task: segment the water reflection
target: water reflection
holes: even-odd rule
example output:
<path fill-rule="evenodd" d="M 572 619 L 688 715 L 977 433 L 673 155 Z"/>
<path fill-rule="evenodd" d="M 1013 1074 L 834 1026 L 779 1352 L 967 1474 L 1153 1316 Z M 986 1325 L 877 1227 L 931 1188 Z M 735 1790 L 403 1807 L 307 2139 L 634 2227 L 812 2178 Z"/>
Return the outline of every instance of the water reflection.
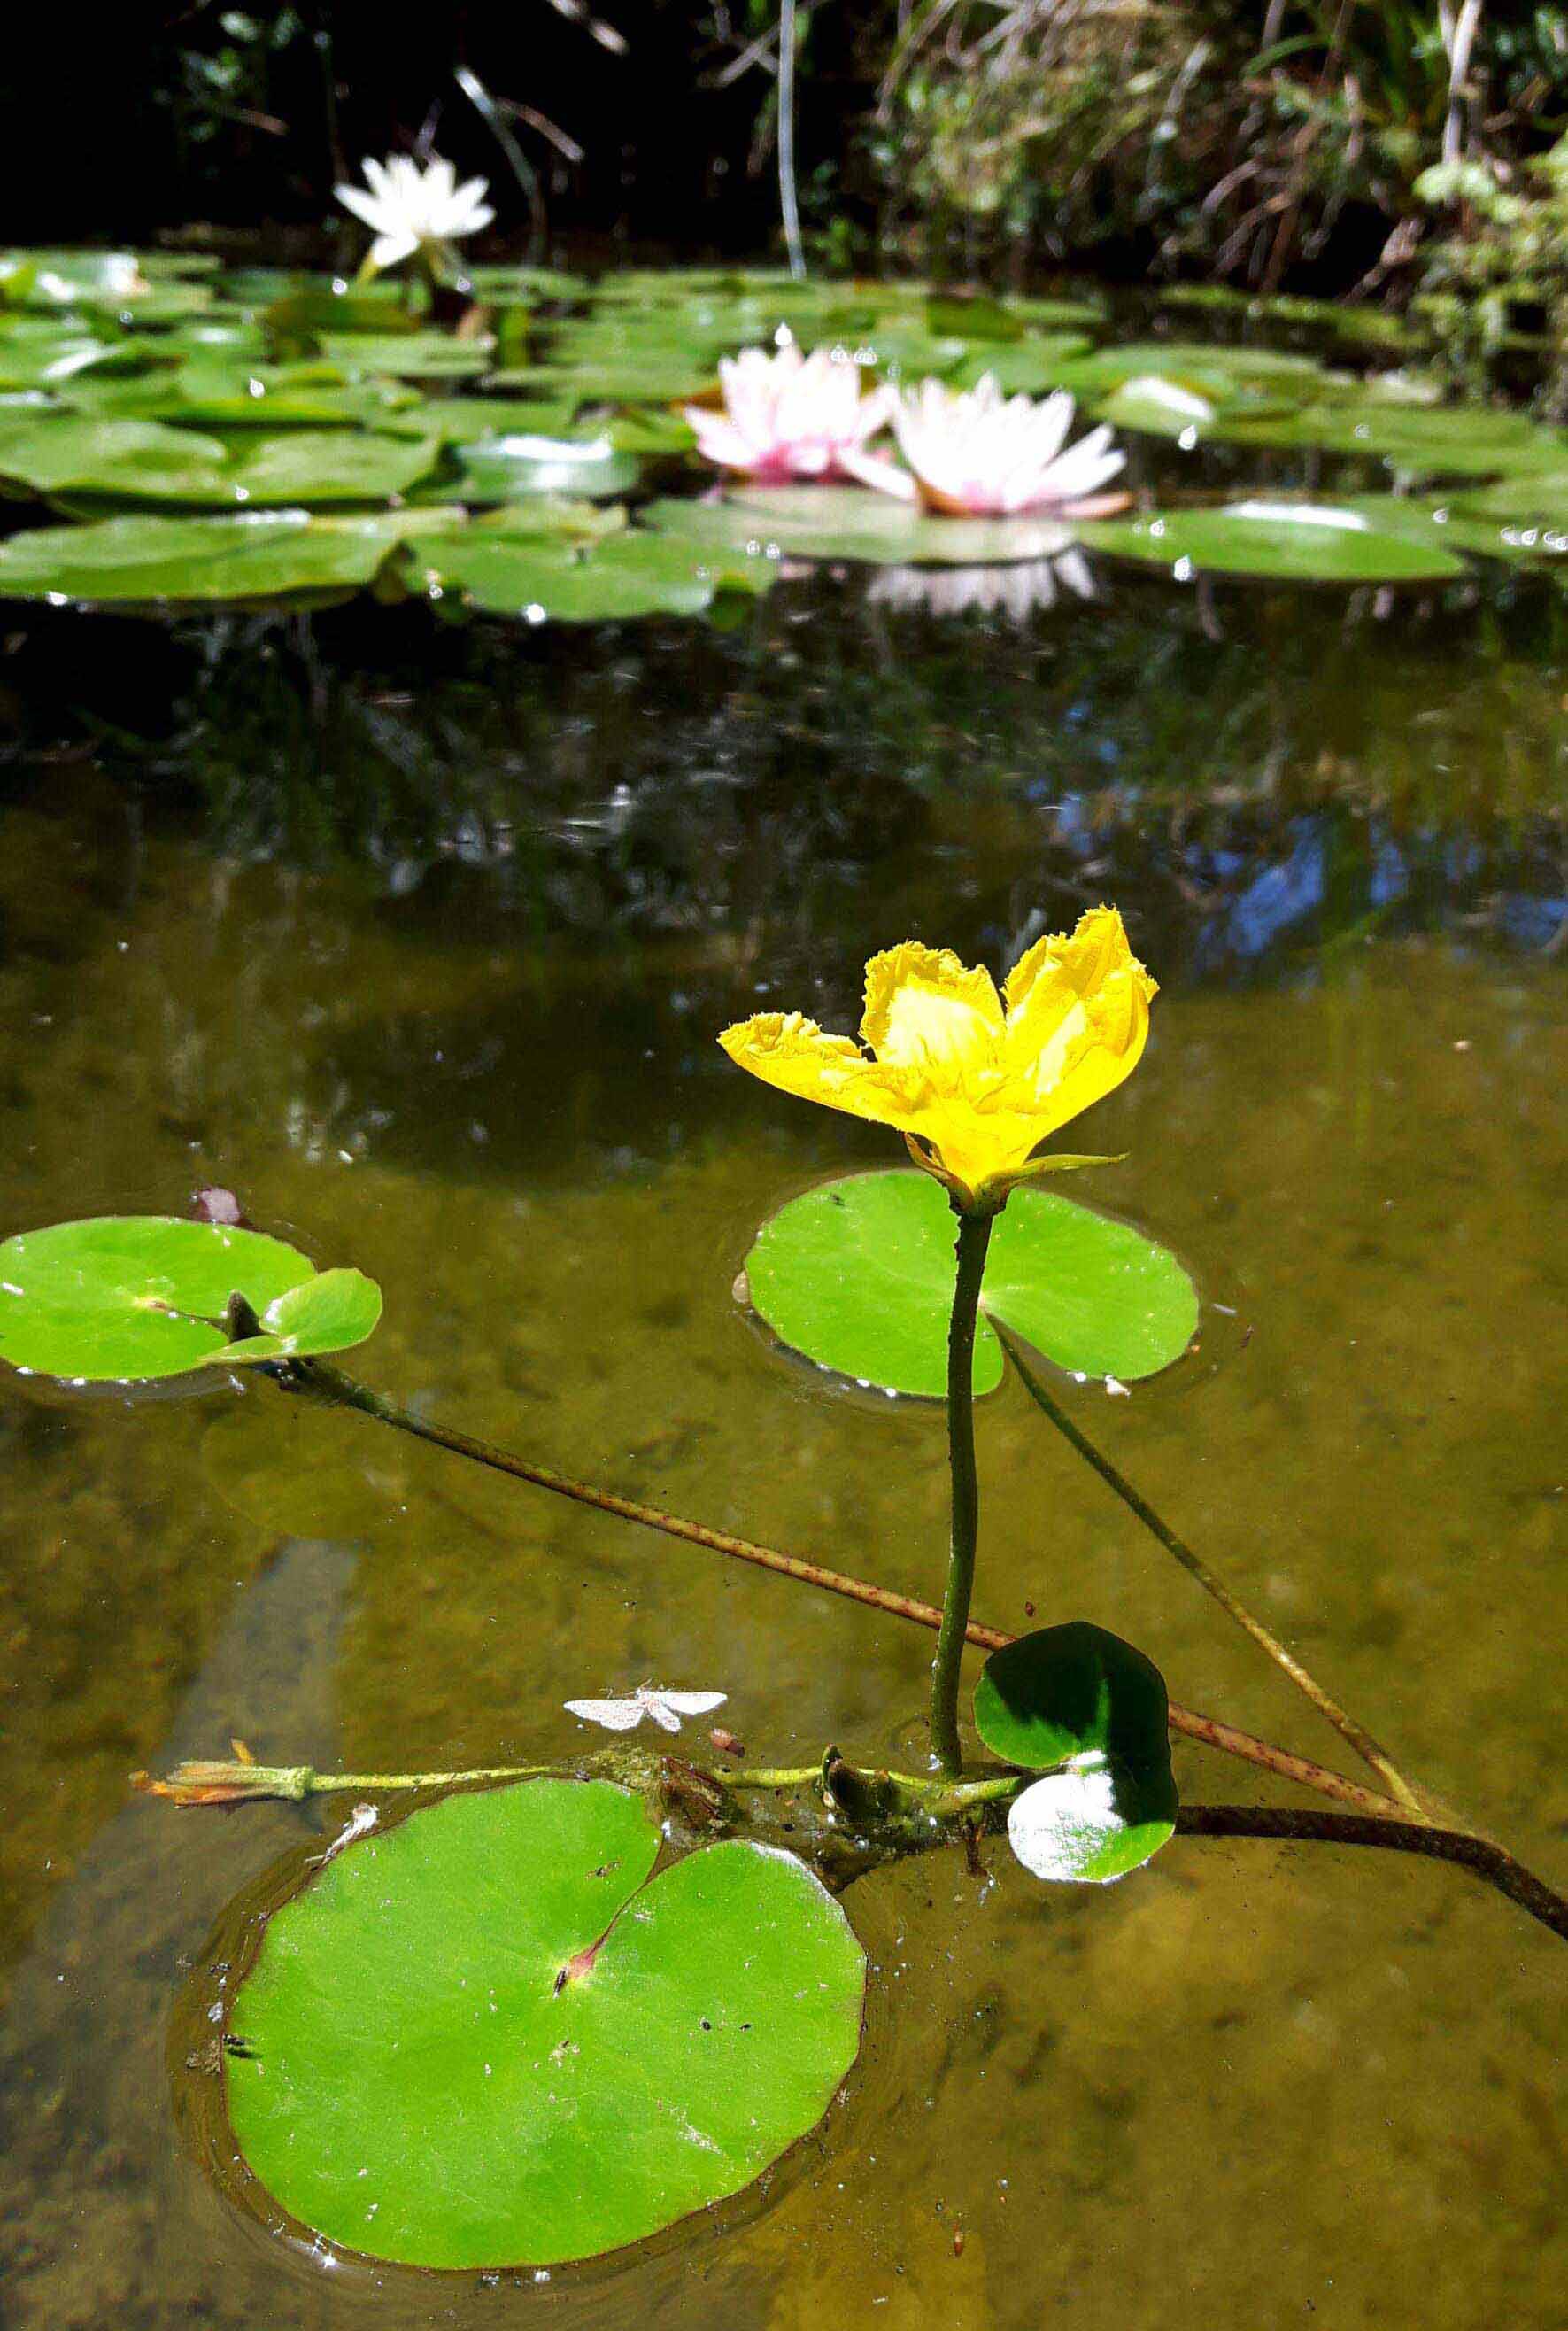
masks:
<path fill-rule="evenodd" d="M 917 611 L 945 617 L 972 612 L 1000 614 L 1015 623 L 1023 623 L 1035 613 L 1053 609 L 1063 592 L 1088 601 L 1098 597 L 1092 566 L 1083 552 L 1071 548 L 1052 558 L 986 566 L 949 567 L 893 566 L 875 571 L 867 588 L 868 604 L 901 612 Z"/>

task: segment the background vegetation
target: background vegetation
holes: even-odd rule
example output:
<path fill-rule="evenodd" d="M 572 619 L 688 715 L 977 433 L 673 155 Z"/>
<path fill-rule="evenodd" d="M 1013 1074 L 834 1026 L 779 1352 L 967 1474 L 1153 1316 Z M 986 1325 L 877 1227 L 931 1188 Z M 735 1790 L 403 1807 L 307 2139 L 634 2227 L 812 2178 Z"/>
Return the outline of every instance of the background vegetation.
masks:
<path fill-rule="evenodd" d="M 1568 6 L 1504 0 L 797 0 L 797 145 L 802 209 L 818 259 L 846 266 L 898 260 L 957 272 L 1086 263 L 1108 275 L 1201 275 L 1248 288 L 1430 301 L 1460 370 L 1491 381 L 1542 349 L 1560 371 L 1568 236 L 1563 136 L 1568 126 Z M 299 0 L 236 8 L 214 0 L 111 13 L 86 52 L 68 11 L 35 29 L 43 74 L 14 73 L 5 98 L 8 152 L 24 157 L 48 123 L 51 167 L 14 170 L 9 230 L 17 240 L 190 235 L 214 229 L 262 242 L 272 257 L 312 247 L 331 213 L 331 186 L 364 156 L 436 142 L 463 167 L 523 185 L 501 214 L 513 232 L 710 254 L 752 254 L 775 237 L 780 0 L 474 0 L 400 18 L 395 40 L 368 0 Z M 71 92 L 63 159 L 58 110 L 37 104 L 40 85 Z"/>

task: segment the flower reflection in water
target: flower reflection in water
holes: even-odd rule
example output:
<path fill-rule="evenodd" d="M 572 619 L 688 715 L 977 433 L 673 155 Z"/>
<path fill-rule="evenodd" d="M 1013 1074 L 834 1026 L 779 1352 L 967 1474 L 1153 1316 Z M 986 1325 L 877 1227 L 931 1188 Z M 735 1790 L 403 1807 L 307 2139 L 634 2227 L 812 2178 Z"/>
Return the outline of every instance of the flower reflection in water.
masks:
<path fill-rule="evenodd" d="M 1089 562 L 1079 549 L 1071 547 L 1054 557 L 1001 565 L 943 567 L 897 566 L 880 570 L 870 582 L 869 603 L 900 612 L 922 611 L 945 616 L 972 611 L 1002 614 L 1020 624 L 1038 611 L 1052 608 L 1063 595 L 1091 602 L 1098 596 Z"/>

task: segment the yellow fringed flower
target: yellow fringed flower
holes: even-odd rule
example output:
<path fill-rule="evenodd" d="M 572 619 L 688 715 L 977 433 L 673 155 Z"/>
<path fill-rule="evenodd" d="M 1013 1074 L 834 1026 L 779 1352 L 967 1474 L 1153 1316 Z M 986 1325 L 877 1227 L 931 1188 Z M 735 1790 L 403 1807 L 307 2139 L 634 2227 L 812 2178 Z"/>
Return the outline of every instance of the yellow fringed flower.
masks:
<path fill-rule="evenodd" d="M 1119 913 L 1103 907 L 1084 913 L 1072 934 L 1042 937 L 1013 966 L 1000 999 L 988 971 L 965 967 L 954 954 L 909 940 L 868 963 L 860 1042 L 827 1032 L 800 1013 L 762 1013 L 726 1030 L 718 1040 L 736 1064 L 783 1090 L 902 1131 L 917 1163 L 943 1181 L 960 1211 L 994 1213 L 1018 1181 L 1036 1174 L 1104 1160 L 1031 1156 L 1041 1142 L 1124 1081 L 1143 1054 L 1156 985 L 1130 950 Z"/>

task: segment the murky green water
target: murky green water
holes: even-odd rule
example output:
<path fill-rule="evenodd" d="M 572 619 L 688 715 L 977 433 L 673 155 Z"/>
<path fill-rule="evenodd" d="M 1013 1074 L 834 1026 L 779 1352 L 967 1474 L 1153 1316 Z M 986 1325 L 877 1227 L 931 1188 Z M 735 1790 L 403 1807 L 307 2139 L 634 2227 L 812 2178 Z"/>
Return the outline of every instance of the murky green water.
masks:
<path fill-rule="evenodd" d="M 911 931 L 993 961 L 1108 895 L 1164 985 L 1147 1062 L 1094 1121 L 1094 1146 L 1130 1152 L 1098 1192 L 1183 1254 L 1211 1305 L 1200 1356 L 1125 1401 L 1073 1391 L 1083 1422 L 1414 1772 L 1560 1879 L 1568 1869 L 1560 1702 L 1567 607 L 1547 585 L 1500 582 L 1429 604 L 1228 591 L 1205 599 L 1107 571 L 1098 604 L 945 621 L 835 586 L 785 585 L 733 634 L 681 626 L 531 638 L 375 612 L 178 633 L 62 617 L 18 624 L 2 674 L 15 743 L 0 796 L 0 1221 L 181 1206 L 202 1182 L 233 1185 L 254 1219 L 383 1280 L 389 1313 L 361 1371 L 419 1407 L 641 1496 L 927 1595 L 938 1589 L 946 1475 L 936 1410 L 843 1401 L 765 1352 L 729 1296 L 753 1225 L 814 1176 L 889 1158 L 876 1132 L 783 1102 L 727 1066 L 713 1033 L 763 999 L 851 1025 L 863 956 Z M 224 1900 L 302 1832 L 290 1808 L 205 1817 L 127 1800 L 127 1772 L 244 1738 L 263 1759 L 430 1765 L 552 1756 L 569 1737 L 562 1698 L 642 1679 L 727 1689 L 734 1727 L 766 1760 L 890 1749 L 923 1706 L 927 1639 L 480 1475 L 360 1421 L 298 1410 L 271 1389 L 72 1401 L 0 1386 L 1 2215 L 7 2326 L 467 2324 L 954 2326 L 1554 2324 L 1565 2275 L 1560 1944 L 1457 1872 L 1326 1850 L 1178 1841 L 1141 1879 L 1104 1894 L 1043 1894 L 995 1850 L 984 1884 L 937 1860 L 861 1883 L 849 1900 L 879 1971 L 872 2043 L 845 2104 L 766 2210 L 671 2240 L 630 2267 L 493 2289 L 284 2256 L 229 2211 L 177 2145 L 163 2056 L 171 2000 Z M 1011 1384 L 981 1412 L 983 1616 L 1088 1616 L 1145 1642 L 1180 1698 L 1329 1756 L 1333 1738 L 1065 1454 Z M 1254 1795 L 1250 1773 L 1184 1753 L 1189 1796 Z"/>

